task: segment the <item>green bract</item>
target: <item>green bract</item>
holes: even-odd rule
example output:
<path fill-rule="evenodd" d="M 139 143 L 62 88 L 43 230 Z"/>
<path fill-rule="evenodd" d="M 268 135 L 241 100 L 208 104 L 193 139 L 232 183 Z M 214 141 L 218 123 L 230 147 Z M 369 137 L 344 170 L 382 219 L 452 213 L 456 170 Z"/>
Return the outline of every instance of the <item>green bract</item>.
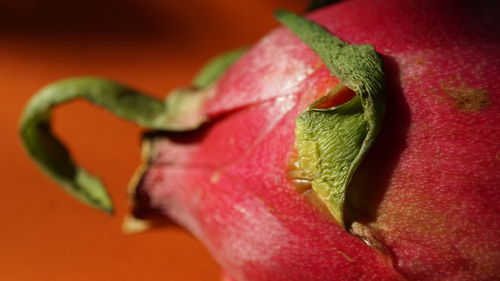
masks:
<path fill-rule="evenodd" d="M 212 85 L 230 65 L 242 55 L 242 49 L 218 57 L 212 61 L 196 76 L 192 87 L 173 91 L 164 101 L 154 98 L 132 89 L 114 82 L 98 78 L 86 77 L 66 79 L 49 85 L 38 92 L 28 103 L 21 118 L 20 129 L 21 138 L 25 149 L 42 170 L 59 183 L 64 189 L 83 202 L 109 213 L 113 211 L 112 202 L 104 186 L 100 180 L 75 163 L 66 147 L 52 134 L 51 123 L 51 110 L 58 105 L 79 98 L 83 98 L 108 110 L 118 116 L 138 124 L 146 129 L 179 131 L 194 129 L 207 119 L 201 115 L 199 109 L 205 98 L 203 89 Z"/>
<path fill-rule="evenodd" d="M 344 86 L 354 91 L 357 95 L 352 100 L 344 104 L 325 109 L 314 108 L 317 103 L 312 104 L 296 120 L 296 143 L 298 154 L 298 164 L 306 179 L 311 181 L 312 187 L 326 205 L 333 216 L 341 225 L 345 225 L 345 195 L 354 172 L 374 142 L 382 121 L 385 109 L 384 96 L 384 74 L 382 68 L 382 60 L 371 45 L 349 45 L 339 39 L 319 25 L 307 19 L 286 11 L 279 11 L 275 14 L 280 21 L 314 51 L 322 60 L 332 75 L 338 78 Z"/>

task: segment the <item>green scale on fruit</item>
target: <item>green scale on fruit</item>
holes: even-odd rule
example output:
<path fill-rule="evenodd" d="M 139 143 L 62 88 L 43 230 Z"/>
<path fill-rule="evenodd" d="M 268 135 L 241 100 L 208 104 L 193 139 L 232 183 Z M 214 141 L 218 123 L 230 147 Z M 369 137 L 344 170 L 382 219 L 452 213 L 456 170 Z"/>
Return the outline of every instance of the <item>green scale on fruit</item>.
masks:
<path fill-rule="evenodd" d="M 316 52 L 325 64 L 332 75 L 340 79 L 341 85 L 337 87 L 329 94 L 310 105 L 305 112 L 298 117 L 295 130 L 298 155 L 298 168 L 304 172 L 304 178 L 311 181 L 312 186 L 338 223 L 344 225 L 345 194 L 353 174 L 361 161 L 372 145 L 380 128 L 385 110 L 384 77 L 381 59 L 372 46 L 368 45 L 350 45 L 343 42 L 317 24 L 302 17 L 282 11 L 277 11 L 278 19 L 312 49 Z M 344 86 L 353 91 L 356 95 L 353 99 L 344 104 L 324 108 L 323 104 L 337 94 L 345 92 Z"/>

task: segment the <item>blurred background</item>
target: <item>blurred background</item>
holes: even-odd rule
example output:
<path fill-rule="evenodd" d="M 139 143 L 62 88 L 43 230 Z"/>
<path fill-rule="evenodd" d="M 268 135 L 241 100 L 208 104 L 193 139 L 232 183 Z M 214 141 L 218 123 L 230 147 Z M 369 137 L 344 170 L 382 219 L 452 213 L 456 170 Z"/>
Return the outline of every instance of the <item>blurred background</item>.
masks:
<path fill-rule="evenodd" d="M 65 77 L 83 75 L 97 75 L 113 79 L 160 97 L 173 88 L 186 85 L 204 62 L 216 54 L 238 47 L 251 45 L 270 30 L 278 25 L 271 13 L 278 7 L 301 13 L 308 4 L 308 0 L 185 0 L 181 1 L 137 0 L 0 0 L 0 91 L 3 101 L 0 105 L 0 154 L 1 158 L 0 177 L 3 182 L 0 189 L 0 280 L 32 281 L 127 280 L 156 281 L 220 280 L 219 269 L 206 250 L 191 235 L 175 227 L 163 228 L 128 236 L 120 231 L 122 220 L 128 209 L 125 187 L 139 163 L 140 129 L 82 101 L 73 102 L 55 110 L 55 132 L 68 144 L 78 162 L 103 178 L 113 197 L 117 213 L 111 217 L 83 205 L 62 192 L 34 166 L 22 150 L 17 135 L 17 124 L 23 107 L 32 94 L 48 83 Z"/>

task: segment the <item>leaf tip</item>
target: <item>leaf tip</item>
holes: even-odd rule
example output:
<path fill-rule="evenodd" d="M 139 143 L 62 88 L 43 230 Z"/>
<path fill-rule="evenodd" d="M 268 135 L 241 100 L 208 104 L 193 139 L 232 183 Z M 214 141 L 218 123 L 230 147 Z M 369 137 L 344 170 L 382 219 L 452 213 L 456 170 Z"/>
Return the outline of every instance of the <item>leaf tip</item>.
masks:
<path fill-rule="evenodd" d="M 104 206 L 100 207 L 100 210 L 107 214 L 107 215 L 112 216 L 116 213 L 115 212 L 114 208 L 112 204 L 111 204 L 107 206 Z"/>

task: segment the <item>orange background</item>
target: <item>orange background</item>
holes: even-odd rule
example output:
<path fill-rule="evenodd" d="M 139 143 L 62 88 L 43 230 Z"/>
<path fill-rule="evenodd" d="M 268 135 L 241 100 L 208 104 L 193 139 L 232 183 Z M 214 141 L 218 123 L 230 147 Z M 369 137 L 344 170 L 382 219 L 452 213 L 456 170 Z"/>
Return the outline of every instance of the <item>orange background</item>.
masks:
<path fill-rule="evenodd" d="M 104 179 L 113 197 L 117 213 L 111 217 L 82 205 L 61 191 L 34 166 L 22 150 L 17 137 L 17 124 L 22 108 L 30 96 L 47 83 L 69 76 L 94 75 L 108 77 L 161 97 L 170 89 L 187 84 L 198 68 L 209 58 L 223 51 L 253 43 L 277 24 L 271 15 L 274 9 L 282 7 L 299 13 L 307 4 L 308 0 L 254 0 L 250 1 L 218 0 L 147 1 L 135 0 L 9 0 L 0 2 L 0 92 L 2 96 L 0 126 L 0 178 L 2 182 L 0 190 L 0 280 L 32 281 L 129 280 L 151 281 L 156 280 L 219 280 L 219 269 L 206 250 L 189 234 L 177 228 L 164 228 L 128 236 L 121 232 L 121 221 L 128 208 L 125 188 L 139 161 L 139 128 L 116 118 L 101 110 L 80 101 L 74 102 L 55 111 L 55 130 L 72 149 L 76 159 Z"/>

